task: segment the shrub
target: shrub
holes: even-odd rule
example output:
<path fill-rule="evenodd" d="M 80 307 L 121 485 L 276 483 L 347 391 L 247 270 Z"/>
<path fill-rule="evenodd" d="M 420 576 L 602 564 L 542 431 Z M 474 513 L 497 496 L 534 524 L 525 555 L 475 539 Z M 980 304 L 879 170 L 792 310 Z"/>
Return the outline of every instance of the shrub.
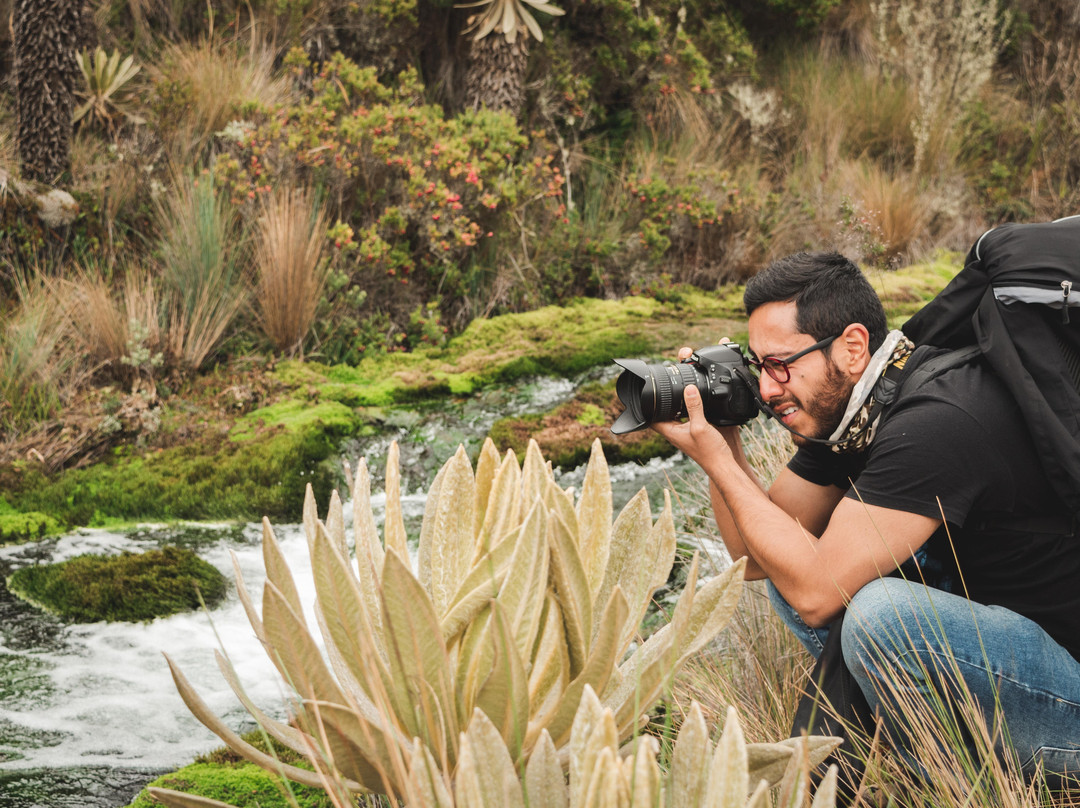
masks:
<path fill-rule="evenodd" d="M 166 547 L 141 553 L 124 553 L 119 556 L 83 555 L 60 563 L 25 567 L 15 571 L 8 579 L 9 589 L 17 595 L 66 620 L 80 623 L 102 621 L 142 621 L 199 608 L 201 598 L 210 607 L 225 598 L 226 580 L 216 568 L 199 558 L 191 550 Z"/>
<path fill-rule="evenodd" d="M 346 328 L 344 323 L 322 336 L 324 354 L 332 361 L 350 354 L 351 330 L 360 331 L 362 318 L 384 310 L 396 327 L 388 336 L 392 348 L 404 339 L 411 311 L 441 295 L 450 318 L 468 318 L 490 307 L 490 286 L 475 270 L 477 260 L 493 260 L 496 240 L 517 245 L 523 226 L 534 230 L 552 225 L 559 215 L 562 176 L 549 155 L 530 156 L 529 144 L 508 115 L 482 110 L 447 119 L 440 108 L 426 104 L 415 72 L 403 73 L 394 87 L 379 83 L 374 68 L 360 68 L 338 55 L 324 63 L 312 79 L 312 95 L 301 104 L 264 105 L 250 115 L 251 133 L 227 144 L 229 155 L 217 161 L 215 170 L 236 204 L 248 204 L 277 185 L 297 184 L 321 188 L 340 223 L 333 228 L 334 262 L 329 281 L 332 296 L 367 293 L 363 315 Z M 295 53 L 289 58 L 298 78 L 312 69 L 305 56 Z"/>
<path fill-rule="evenodd" d="M 666 581 L 676 548 L 670 501 L 654 525 L 644 489 L 612 521 L 611 486 L 602 452 L 596 443 L 579 498 L 558 487 L 534 443 L 521 468 L 511 453 L 501 460 L 492 443 L 486 442 L 474 472 L 462 448 L 442 467 L 429 492 L 417 555 L 417 574 L 412 572 L 402 519 L 396 445 L 387 458 L 385 528 L 380 541 L 370 507 L 370 480 L 362 461 L 352 487 L 356 567 L 349 561 L 341 501 L 332 495 L 325 525 L 317 519 L 313 496 L 306 497 L 304 518 L 318 594 L 319 624 L 334 667 L 328 667 L 304 620 L 294 584 L 268 521 L 264 521 L 264 554 L 268 575 L 259 615 L 240 579 L 238 587 L 253 625 L 282 676 L 297 694 L 294 723 L 275 722 L 245 698 L 226 659 L 220 658 L 223 674 L 269 735 L 306 755 L 318 774 L 281 765 L 234 734 L 205 705 L 170 659 L 177 686 L 193 713 L 243 757 L 304 784 L 321 785 L 345 804 L 357 791 L 374 790 L 412 801 L 417 789 L 458 789 L 474 742 L 502 748 L 504 757 L 522 766 L 539 755 L 550 772 L 556 748 L 573 742 L 574 717 L 587 686 L 601 694 L 618 741 L 640 727 L 642 712 L 659 697 L 676 669 L 723 628 L 739 596 L 742 562 L 698 589 L 696 560 L 670 622 L 624 659 L 655 588 Z M 482 756 L 472 764 L 499 763 Z"/>

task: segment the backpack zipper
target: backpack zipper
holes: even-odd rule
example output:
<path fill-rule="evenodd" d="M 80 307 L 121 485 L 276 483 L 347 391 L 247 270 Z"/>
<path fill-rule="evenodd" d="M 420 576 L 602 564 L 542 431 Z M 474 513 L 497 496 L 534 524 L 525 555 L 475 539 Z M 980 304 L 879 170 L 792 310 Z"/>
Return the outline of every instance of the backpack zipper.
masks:
<path fill-rule="evenodd" d="M 1061 282 L 1061 286 L 1063 293 L 1062 324 L 1069 324 L 1070 320 L 1069 311 L 1069 298 L 1071 293 L 1072 283 L 1070 280 L 1064 280 Z"/>

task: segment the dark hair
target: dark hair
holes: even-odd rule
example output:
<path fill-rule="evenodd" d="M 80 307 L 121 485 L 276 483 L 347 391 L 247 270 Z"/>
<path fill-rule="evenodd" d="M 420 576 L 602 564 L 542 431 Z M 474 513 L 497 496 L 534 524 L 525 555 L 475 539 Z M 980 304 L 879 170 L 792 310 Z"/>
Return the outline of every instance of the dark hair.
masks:
<path fill-rule="evenodd" d="M 748 317 L 758 307 L 767 303 L 792 301 L 796 303 L 796 328 L 818 340 L 840 334 L 851 323 L 860 323 L 868 329 L 870 350 L 875 352 L 887 336 L 887 324 L 883 306 L 873 288 L 858 267 L 839 253 L 810 253 L 800 252 L 775 261 L 747 281 L 744 294 L 744 306 Z"/>

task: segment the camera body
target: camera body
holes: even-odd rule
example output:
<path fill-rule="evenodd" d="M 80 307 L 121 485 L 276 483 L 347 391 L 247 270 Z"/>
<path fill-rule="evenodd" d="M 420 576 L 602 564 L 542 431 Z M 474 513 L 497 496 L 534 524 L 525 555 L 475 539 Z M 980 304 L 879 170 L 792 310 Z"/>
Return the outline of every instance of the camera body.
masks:
<path fill-rule="evenodd" d="M 651 365 L 636 359 L 614 359 L 615 363 L 624 369 L 616 381 L 616 392 L 625 409 L 611 427 L 613 434 L 623 434 L 642 429 L 655 422 L 675 420 L 685 415 L 684 391 L 688 385 L 696 385 L 701 395 L 706 420 L 716 426 L 741 425 L 753 419 L 759 412 L 756 396 L 756 379 L 747 372 L 748 363 L 736 343 L 722 343 L 698 349 L 688 359 L 677 364 L 665 363 Z"/>

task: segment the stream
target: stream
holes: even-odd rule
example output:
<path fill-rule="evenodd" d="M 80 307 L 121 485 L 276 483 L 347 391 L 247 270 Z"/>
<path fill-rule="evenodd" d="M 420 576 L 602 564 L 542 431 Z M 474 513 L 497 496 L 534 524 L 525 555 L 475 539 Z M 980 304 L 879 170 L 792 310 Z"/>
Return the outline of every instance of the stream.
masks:
<path fill-rule="evenodd" d="M 0 548 L 0 808 L 119 808 L 128 804 L 149 780 L 223 744 L 190 715 L 177 693 L 162 654 L 172 657 L 212 709 L 237 731 L 255 727 L 222 678 L 212 655 L 221 642 L 253 700 L 267 711 L 281 716 L 284 696 L 280 678 L 254 636 L 234 589 L 214 611 L 182 614 L 142 624 L 127 623 L 68 625 L 13 597 L 2 580 L 20 566 L 61 561 L 80 554 L 143 551 L 169 544 L 190 547 L 232 579 L 231 553 L 235 553 L 249 589 L 258 606 L 262 587 L 261 529 L 258 524 L 148 525 L 119 532 L 88 528 L 42 542 Z M 397 439 L 401 448 L 403 507 L 411 539 L 418 535 L 427 487 L 438 468 L 461 442 L 474 454 L 496 417 L 544 411 L 569 398 L 578 385 L 597 376 L 575 380 L 535 379 L 429 409 L 393 413 L 382 435 L 342 446 L 342 459 L 369 458 L 376 522 L 382 519 L 383 464 L 390 440 Z M 679 455 L 666 460 L 611 466 L 616 512 L 643 485 L 649 490 L 655 516 L 661 507 L 663 488 L 685 481 L 693 465 Z M 305 604 L 315 600 L 306 543 L 298 525 L 274 525 Z M 584 467 L 558 474 L 561 486 L 580 488 Z M 351 503 L 346 503 L 346 524 L 351 526 Z"/>

